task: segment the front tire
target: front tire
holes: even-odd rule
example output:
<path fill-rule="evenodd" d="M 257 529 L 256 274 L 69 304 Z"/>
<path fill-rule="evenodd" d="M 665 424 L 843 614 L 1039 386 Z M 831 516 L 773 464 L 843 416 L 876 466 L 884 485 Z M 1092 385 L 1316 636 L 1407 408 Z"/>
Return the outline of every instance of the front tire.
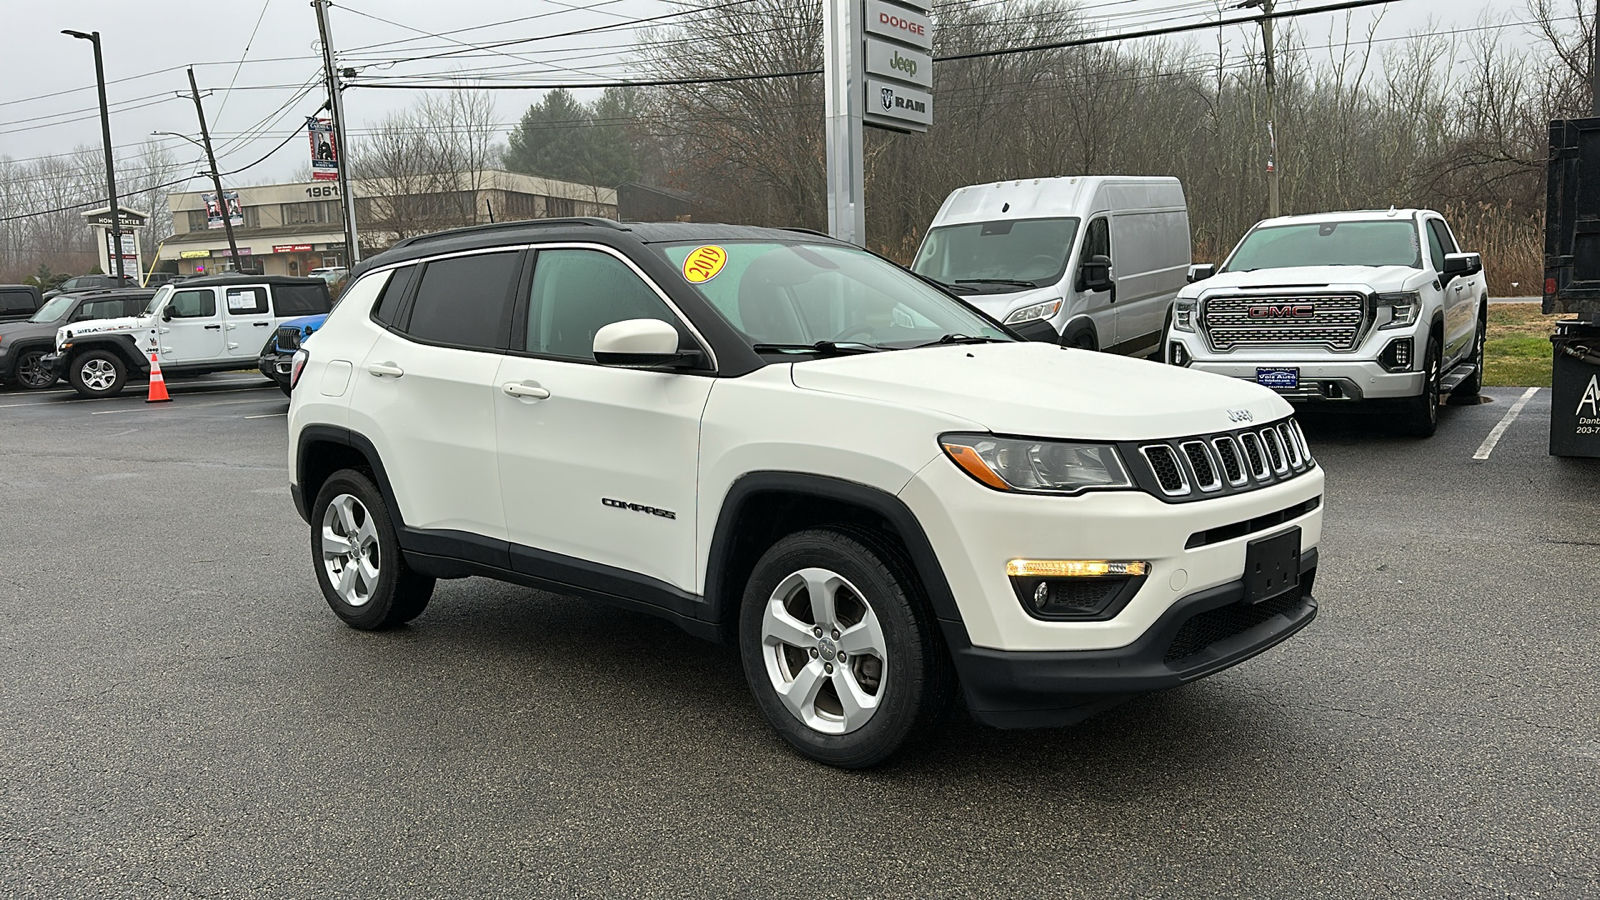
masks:
<path fill-rule="evenodd" d="M 46 350 L 41 348 L 23 350 L 19 353 L 13 375 L 14 382 L 24 390 L 43 390 L 53 385 L 57 379 L 49 375 L 42 363 Z"/>
<path fill-rule="evenodd" d="M 418 574 L 407 565 L 400 550 L 397 532 L 380 492 L 366 474 L 350 469 L 337 471 L 321 486 L 310 515 L 313 564 L 319 586 L 332 611 L 345 623 L 360 630 L 383 630 L 415 619 L 426 607 L 435 585 L 435 579 Z"/>
<path fill-rule="evenodd" d="M 121 393 L 127 382 L 127 367 L 116 353 L 105 350 L 89 350 L 74 357 L 68 364 L 69 382 L 81 396 L 92 399 L 115 396 Z"/>
<path fill-rule="evenodd" d="M 845 768 L 865 768 L 886 760 L 914 736 L 931 731 L 948 711 L 955 685 L 950 660 L 930 611 L 902 551 L 876 533 L 855 529 L 815 529 L 792 534 L 780 540 L 760 558 L 746 586 L 739 625 L 740 648 L 748 683 L 763 714 L 779 735 L 800 753 L 816 761 Z"/>
<path fill-rule="evenodd" d="M 1418 397 L 1404 401 L 1401 426 L 1404 433 L 1418 437 L 1430 437 L 1437 431 L 1440 388 L 1442 350 L 1437 336 L 1430 336 L 1424 358 L 1425 381 L 1422 394 Z"/>

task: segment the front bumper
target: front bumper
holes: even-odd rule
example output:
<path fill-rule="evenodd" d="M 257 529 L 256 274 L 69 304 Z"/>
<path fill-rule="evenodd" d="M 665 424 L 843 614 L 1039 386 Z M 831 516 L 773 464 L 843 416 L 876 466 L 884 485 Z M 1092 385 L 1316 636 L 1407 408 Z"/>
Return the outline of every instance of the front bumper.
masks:
<path fill-rule="evenodd" d="M 1316 617 L 1317 605 L 1312 593 L 1318 554 L 1314 547 L 1301 556 L 1301 587 L 1295 592 L 1251 606 L 1245 605 L 1243 581 L 1221 585 L 1186 596 L 1171 606 L 1134 644 L 1114 649 L 1079 651 L 1008 651 L 973 647 L 961 622 L 942 621 L 945 638 L 952 652 L 970 713 L 980 722 L 1000 729 L 1071 725 L 1137 694 L 1172 688 L 1215 673 L 1256 656 L 1298 632 Z"/>
<path fill-rule="evenodd" d="M 65 360 L 57 351 L 41 357 L 39 364 L 46 374 L 54 380 L 58 380 L 63 377 L 65 366 Z"/>
<path fill-rule="evenodd" d="M 261 355 L 258 360 L 258 369 L 262 374 L 278 383 L 282 387 L 287 388 L 289 384 L 293 355 L 273 352 Z"/>
<path fill-rule="evenodd" d="M 1304 349 L 1282 350 L 1260 349 L 1250 352 L 1217 353 L 1210 350 L 1199 333 L 1173 330 L 1163 351 L 1163 360 L 1172 362 L 1174 345 L 1181 345 L 1190 362 L 1188 368 L 1256 383 L 1257 367 L 1299 368 L 1299 389 L 1273 389 L 1291 402 L 1332 400 L 1352 401 L 1406 398 L 1420 396 L 1424 385 L 1424 373 L 1417 371 L 1390 372 L 1381 366 L 1376 359 L 1393 339 L 1413 339 L 1413 366 L 1426 344 L 1427 334 L 1424 329 L 1419 336 L 1413 331 L 1379 331 L 1369 335 L 1358 350 L 1348 354 L 1308 353 Z"/>

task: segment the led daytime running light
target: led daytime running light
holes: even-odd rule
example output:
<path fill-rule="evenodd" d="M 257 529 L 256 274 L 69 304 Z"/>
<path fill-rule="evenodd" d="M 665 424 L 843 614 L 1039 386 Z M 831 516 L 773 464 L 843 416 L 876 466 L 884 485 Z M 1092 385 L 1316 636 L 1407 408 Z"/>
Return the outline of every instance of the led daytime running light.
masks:
<path fill-rule="evenodd" d="M 1008 577 L 1088 577 L 1143 576 L 1148 574 L 1149 564 L 1143 561 L 1071 560 L 1044 560 L 1015 559 L 1008 561 L 1006 569 Z"/>

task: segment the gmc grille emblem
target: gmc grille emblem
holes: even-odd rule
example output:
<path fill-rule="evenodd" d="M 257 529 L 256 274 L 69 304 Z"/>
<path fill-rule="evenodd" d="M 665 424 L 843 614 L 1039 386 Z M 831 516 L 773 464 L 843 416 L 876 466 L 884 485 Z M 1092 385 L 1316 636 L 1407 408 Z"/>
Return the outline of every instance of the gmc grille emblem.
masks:
<path fill-rule="evenodd" d="M 1315 307 L 1311 304 L 1268 304 L 1248 307 L 1248 316 L 1252 318 L 1301 318 L 1312 317 L 1315 313 Z"/>

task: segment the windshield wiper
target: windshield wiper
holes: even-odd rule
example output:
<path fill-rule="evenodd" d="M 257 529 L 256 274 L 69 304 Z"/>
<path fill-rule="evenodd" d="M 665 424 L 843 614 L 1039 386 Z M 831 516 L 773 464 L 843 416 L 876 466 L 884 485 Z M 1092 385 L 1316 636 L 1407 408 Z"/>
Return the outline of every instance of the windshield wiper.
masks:
<path fill-rule="evenodd" d="M 751 348 L 757 352 L 768 352 L 785 351 L 814 353 L 822 355 L 834 355 L 875 352 L 885 349 L 876 345 L 857 342 L 836 342 L 824 340 L 810 344 L 798 343 L 754 343 Z"/>
<path fill-rule="evenodd" d="M 992 284 L 1016 286 L 1031 288 L 1039 287 L 1034 281 L 1000 278 L 979 278 L 977 279 L 957 279 L 955 283 L 959 285 L 972 284 Z"/>
<path fill-rule="evenodd" d="M 947 283 L 908 269 L 909 272 L 919 279 L 947 293 L 965 295 L 979 293 L 976 289 L 964 285 Z"/>
<path fill-rule="evenodd" d="M 914 346 L 912 349 L 924 347 L 944 345 L 994 343 L 1009 343 L 1013 341 L 998 338 L 969 336 L 964 334 L 947 333 L 936 340 Z"/>

